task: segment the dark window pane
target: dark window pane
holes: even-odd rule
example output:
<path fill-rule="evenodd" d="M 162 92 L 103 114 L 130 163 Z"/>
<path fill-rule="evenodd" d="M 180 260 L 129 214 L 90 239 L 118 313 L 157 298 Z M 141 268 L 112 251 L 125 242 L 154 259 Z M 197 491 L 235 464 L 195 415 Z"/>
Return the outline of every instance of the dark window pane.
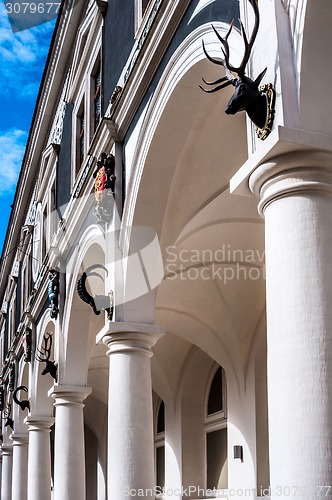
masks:
<path fill-rule="evenodd" d="M 151 0 L 142 0 L 142 15 L 143 15 L 150 1 Z"/>
<path fill-rule="evenodd" d="M 207 449 L 207 488 L 210 489 L 216 488 L 217 489 L 226 489 L 228 486 L 227 454 L 227 429 L 225 428 L 207 434 L 207 441 L 206 445 Z"/>
<path fill-rule="evenodd" d="M 212 382 L 209 394 L 208 403 L 208 415 L 221 411 L 223 409 L 222 400 L 222 371 L 221 366 L 217 371 Z"/>
<path fill-rule="evenodd" d="M 97 127 L 101 119 L 101 73 L 100 66 L 99 66 L 95 75 L 94 80 L 95 84 L 94 101 L 94 129 L 96 130 Z"/>
<path fill-rule="evenodd" d="M 165 411 L 164 402 L 162 401 L 160 405 L 158 414 L 157 423 L 157 433 L 165 432 Z"/>
<path fill-rule="evenodd" d="M 156 486 L 162 489 L 165 485 L 165 446 L 159 446 L 161 447 L 157 447 L 156 452 Z"/>

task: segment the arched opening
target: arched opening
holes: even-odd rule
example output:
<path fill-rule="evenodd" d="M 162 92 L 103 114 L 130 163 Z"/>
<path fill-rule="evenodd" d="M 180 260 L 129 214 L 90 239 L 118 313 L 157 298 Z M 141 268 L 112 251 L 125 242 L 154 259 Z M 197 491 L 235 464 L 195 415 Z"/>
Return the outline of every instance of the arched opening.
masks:
<path fill-rule="evenodd" d="M 224 370 L 220 366 L 216 369 L 209 387 L 206 407 L 205 408 L 205 422 L 204 424 L 206 436 L 206 483 L 207 489 L 223 490 L 228 488 L 228 469 L 227 436 L 226 378 Z"/>
<path fill-rule="evenodd" d="M 84 425 L 85 449 L 85 454 L 86 474 L 85 478 L 86 482 L 86 500 L 98 500 L 98 441 L 96 436 L 89 426 Z"/>
<path fill-rule="evenodd" d="M 164 401 L 160 398 L 155 424 L 155 485 L 158 492 L 161 492 L 165 486 L 165 406 Z"/>
<path fill-rule="evenodd" d="M 42 374 L 46 368 L 46 360 L 56 363 L 55 356 L 55 344 L 56 340 L 55 326 L 54 322 L 49 318 L 49 311 L 47 310 L 38 324 L 35 334 L 36 341 L 34 355 L 32 362 L 33 372 L 37 375 L 33 377 L 33 386 L 31 387 L 32 401 L 32 405 L 31 412 L 33 415 L 54 416 L 53 399 L 48 397 L 48 392 L 55 383 L 55 379 L 51 376 L 50 372 Z M 56 374 L 57 376 L 57 368 L 54 366 Z"/>

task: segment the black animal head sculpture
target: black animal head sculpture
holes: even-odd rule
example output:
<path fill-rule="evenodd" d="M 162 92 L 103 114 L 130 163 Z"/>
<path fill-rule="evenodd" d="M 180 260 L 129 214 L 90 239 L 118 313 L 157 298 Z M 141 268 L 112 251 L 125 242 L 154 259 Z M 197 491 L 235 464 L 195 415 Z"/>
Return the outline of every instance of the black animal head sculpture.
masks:
<path fill-rule="evenodd" d="M 12 418 L 11 417 L 11 406 L 13 406 L 9 403 L 8 403 L 5 408 L 4 411 L 4 416 L 6 419 L 6 423 L 5 421 L 4 427 L 11 427 L 12 430 L 14 430 L 14 423 Z"/>
<path fill-rule="evenodd" d="M 0 386 L 0 411 L 1 413 L 4 409 L 4 398 L 5 400 L 4 393 L 4 387 L 2 386 Z"/>
<path fill-rule="evenodd" d="M 9 370 L 9 382 L 8 387 L 10 391 L 14 391 L 15 385 L 15 377 L 16 373 L 15 364 L 13 361 L 10 365 Z"/>
<path fill-rule="evenodd" d="M 266 68 L 253 80 L 245 75 L 245 68 L 249 59 L 254 42 L 256 38 L 259 26 L 259 19 L 258 0 L 248 0 L 254 9 L 255 17 L 255 23 L 249 42 L 248 40 L 241 20 L 239 20 L 245 49 L 244 55 L 240 66 L 236 67 L 230 63 L 230 51 L 228 43 L 228 38 L 232 30 L 235 21 L 233 20 L 225 37 L 223 39 L 212 24 L 212 27 L 218 38 L 221 43 L 221 48 L 224 58 L 223 60 L 216 59 L 210 56 L 207 52 L 203 40 L 203 49 L 208 60 L 215 64 L 224 66 L 226 72 L 225 76 L 212 82 L 203 81 L 206 85 L 211 86 L 217 85 L 214 88 L 207 90 L 200 86 L 203 91 L 208 93 L 212 93 L 231 85 L 235 86 L 235 90 L 225 110 L 226 114 L 235 115 L 237 112 L 245 110 L 250 118 L 256 126 L 260 129 L 264 128 L 267 122 L 269 113 L 267 99 L 264 93 L 259 90 L 260 83 L 266 72 Z M 236 73 L 239 78 L 235 78 L 232 73 Z"/>
<path fill-rule="evenodd" d="M 77 292 L 82 301 L 83 301 L 91 306 L 95 315 L 99 315 L 102 308 L 107 312 L 107 316 L 110 321 L 112 320 L 113 312 L 113 292 L 111 291 L 109 297 L 105 295 L 96 295 L 94 298 L 90 295 L 86 287 L 86 281 L 89 276 L 97 276 L 102 279 L 102 276 L 95 272 L 94 273 L 94 269 L 102 269 L 108 274 L 107 270 L 104 265 L 99 264 L 95 264 L 82 273 L 77 283 Z"/>
<path fill-rule="evenodd" d="M 32 330 L 28 327 L 25 328 L 25 333 L 23 339 L 24 359 L 25 363 L 31 362 L 32 344 Z"/>
<path fill-rule="evenodd" d="M 59 272 L 55 270 L 51 269 L 49 272 L 48 290 L 48 294 L 51 305 L 51 310 L 50 314 L 51 318 L 56 319 L 58 315 L 59 311 L 58 303 L 59 289 Z"/>
<path fill-rule="evenodd" d="M 56 382 L 57 380 L 57 363 L 49 360 L 51 354 L 52 342 L 52 335 L 54 334 L 46 332 L 43 337 L 43 345 L 41 349 L 37 349 L 36 360 L 40 362 L 45 362 L 46 366 L 40 375 L 45 375 L 49 373 Z"/>
<path fill-rule="evenodd" d="M 27 393 L 28 393 L 28 388 L 25 386 L 21 386 L 17 387 L 13 394 L 13 399 L 15 403 L 19 405 L 22 410 L 28 409 L 30 412 L 30 404 L 29 400 L 25 400 L 21 401 L 17 399 L 17 393 L 22 390 Z"/>

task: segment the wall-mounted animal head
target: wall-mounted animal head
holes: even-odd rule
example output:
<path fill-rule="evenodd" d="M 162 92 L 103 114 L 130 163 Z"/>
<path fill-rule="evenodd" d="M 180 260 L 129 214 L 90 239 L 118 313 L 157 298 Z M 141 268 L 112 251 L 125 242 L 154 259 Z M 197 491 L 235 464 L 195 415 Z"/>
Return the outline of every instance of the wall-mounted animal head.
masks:
<path fill-rule="evenodd" d="M 11 417 L 11 410 L 12 406 L 11 403 L 8 403 L 5 408 L 3 413 L 6 420 L 4 427 L 11 427 L 12 430 L 14 430 L 14 423 L 12 418 Z"/>
<path fill-rule="evenodd" d="M 204 83 L 209 86 L 215 86 L 214 88 L 207 90 L 200 86 L 203 91 L 209 93 L 216 92 L 230 85 L 234 86 L 235 90 L 225 110 L 226 114 L 233 115 L 240 111 L 245 110 L 249 117 L 258 128 L 263 128 L 266 124 L 268 116 L 268 109 L 266 96 L 260 92 L 259 87 L 262 79 L 266 73 L 267 67 L 253 80 L 245 75 L 245 68 L 249 59 L 254 42 L 256 38 L 259 26 L 259 19 L 258 0 L 248 0 L 254 9 L 255 17 L 255 23 L 249 42 L 248 40 L 241 20 L 239 20 L 245 51 L 241 64 L 237 68 L 230 63 L 230 51 L 228 41 L 230 35 L 234 24 L 234 19 L 224 39 L 212 25 L 212 27 L 218 38 L 221 43 L 221 50 L 223 54 L 223 60 L 216 59 L 210 56 L 207 52 L 203 40 L 203 51 L 210 62 L 225 67 L 226 75 L 212 82 L 209 82 L 203 79 Z M 236 73 L 238 78 L 234 77 L 232 73 Z"/>
<path fill-rule="evenodd" d="M 59 311 L 58 303 L 59 289 L 59 272 L 55 270 L 51 269 L 49 272 L 48 290 L 48 294 L 51 305 L 51 310 L 50 314 L 51 318 L 56 319 L 58 315 Z"/>
<path fill-rule="evenodd" d="M 13 399 L 15 403 L 19 405 L 22 410 L 28 409 L 30 412 L 30 401 L 28 400 L 21 400 L 23 401 L 18 400 L 17 395 L 18 392 L 22 390 L 27 393 L 28 393 L 28 388 L 25 386 L 20 386 L 18 387 L 17 387 L 13 394 Z"/>
<path fill-rule="evenodd" d="M 4 403 L 5 399 L 4 388 L 3 386 L 0 386 L 0 411 L 1 413 L 4 409 Z"/>
<path fill-rule="evenodd" d="M 112 320 L 113 312 L 113 293 L 111 290 L 109 297 L 105 295 L 97 295 L 94 297 L 91 296 L 87 289 L 86 284 L 88 277 L 92 276 L 96 276 L 103 280 L 101 275 L 94 271 L 94 269 L 103 269 L 107 276 L 108 272 L 106 267 L 100 264 L 95 264 L 82 273 L 77 283 L 77 292 L 82 301 L 83 301 L 91 306 L 95 315 L 99 315 L 101 310 L 104 309 L 107 313 L 108 320 Z"/>
<path fill-rule="evenodd" d="M 25 333 L 23 339 L 24 360 L 26 363 L 31 362 L 32 346 L 32 330 L 28 327 L 25 328 Z"/>
<path fill-rule="evenodd" d="M 14 391 L 15 385 L 15 381 L 16 371 L 15 364 L 13 361 L 10 365 L 9 370 L 9 382 L 8 387 L 10 391 Z"/>
<path fill-rule="evenodd" d="M 56 382 L 57 380 L 57 363 L 49 359 L 51 355 L 52 343 L 52 335 L 54 334 L 46 332 L 43 337 L 43 345 L 40 350 L 37 348 L 36 360 L 40 362 L 45 362 L 46 366 L 40 375 L 45 375 L 49 373 Z"/>

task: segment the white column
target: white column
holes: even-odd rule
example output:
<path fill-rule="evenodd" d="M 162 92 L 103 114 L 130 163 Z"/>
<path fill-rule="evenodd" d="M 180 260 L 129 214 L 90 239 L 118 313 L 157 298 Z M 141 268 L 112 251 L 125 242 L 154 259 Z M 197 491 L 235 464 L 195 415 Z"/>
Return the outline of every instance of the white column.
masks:
<path fill-rule="evenodd" d="M 1 447 L 0 450 L 0 500 L 1 498 L 1 491 L 2 475 L 2 456 Z"/>
<path fill-rule="evenodd" d="M 152 355 L 151 348 L 164 333 L 163 328 L 158 326 L 129 323 L 109 323 L 109 329 L 97 336 L 97 341 L 101 340 L 108 346 L 109 366 L 108 436 L 108 500 L 119 500 L 141 498 L 147 499 L 156 498 L 153 494 L 154 482 L 154 457 L 152 392 L 150 358 Z"/>
<path fill-rule="evenodd" d="M 12 446 L 4 445 L 2 447 L 2 467 L 1 490 L 1 500 L 12 500 Z"/>
<path fill-rule="evenodd" d="M 51 459 L 50 436 L 50 429 L 54 422 L 54 417 L 30 416 L 25 418 L 24 422 L 28 425 L 29 435 L 28 466 L 28 500 L 51 500 Z"/>
<path fill-rule="evenodd" d="M 13 443 L 12 476 L 12 500 L 27 500 L 27 489 L 28 467 L 28 434 L 18 434 L 12 433 L 10 437 Z"/>
<path fill-rule="evenodd" d="M 294 499 L 332 498 L 331 482 L 332 452 L 332 225 L 332 156 L 320 152 L 284 154 L 261 166 L 250 176 L 250 188 L 260 198 L 259 211 L 265 218 L 266 239 L 267 317 L 268 351 L 268 390 L 270 453 L 271 499 L 283 498 Z"/>
<path fill-rule="evenodd" d="M 85 456 L 83 402 L 91 392 L 91 388 L 86 387 L 68 386 L 55 386 L 48 392 L 54 399 L 54 405 L 56 409 L 54 454 L 55 452 L 54 493 L 55 500 L 85 500 L 86 496 L 85 485 Z"/>
<path fill-rule="evenodd" d="M 2 476 L 2 453 L 0 448 L 0 500 L 1 498 L 1 492 Z"/>

